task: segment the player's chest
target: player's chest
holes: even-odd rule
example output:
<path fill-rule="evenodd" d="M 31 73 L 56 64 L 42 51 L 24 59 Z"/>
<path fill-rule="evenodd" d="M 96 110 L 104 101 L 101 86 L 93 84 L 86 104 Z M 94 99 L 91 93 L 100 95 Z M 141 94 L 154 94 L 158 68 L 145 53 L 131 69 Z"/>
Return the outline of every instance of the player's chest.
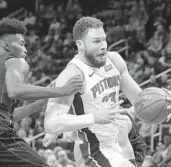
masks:
<path fill-rule="evenodd" d="M 120 84 L 121 80 L 119 72 L 113 69 L 109 70 L 111 71 L 106 71 L 104 68 L 99 70 L 93 71 L 89 71 L 91 72 L 86 74 L 88 75 L 85 75 L 85 85 L 83 97 L 87 99 L 85 100 L 96 102 L 94 101 L 100 102 L 98 101 L 104 102 L 110 100 L 108 99 L 113 99 L 114 101 L 116 93 L 118 93 L 120 88 Z"/>

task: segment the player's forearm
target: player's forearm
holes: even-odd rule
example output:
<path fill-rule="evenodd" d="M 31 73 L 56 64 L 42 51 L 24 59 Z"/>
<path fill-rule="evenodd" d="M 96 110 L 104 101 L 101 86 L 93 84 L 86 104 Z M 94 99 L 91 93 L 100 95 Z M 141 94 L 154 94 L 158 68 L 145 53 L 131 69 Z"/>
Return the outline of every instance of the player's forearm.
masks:
<path fill-rule="evenodd" d="M 47 99 L 42 99 L 44 100 L 39 100 L 35 102 L 29 104 L 15 109 L 13 115 L 13 121 L 17 121 L 22 119 L 36 112 L 41 108 L 47 103 Z"/>
<path fill-rule="evenodd" d="M 53 98 L 62 96 L 61 90 L 62 92 L 61 88 L 42 87 L 29 85 L 25 84 L 14 84 L 16 85 L 12 88 L 9 88 L 8 91 L 9 97 L 22 100 L 36 100 L 49 98 Z"/>
<path fill-rule="evenodd" d="M 45 124 L 44 122 L 45 127 L 45 131 L 48 133 L 52 134 L 56 134 L 65 132 L 69 131 L 73 131 L 88 127 L 94 124 L 94 116 L 93 114 L 79 115 L 79 116 L 67 114 L 60 114 L 47 119 L 45 116 Z"/>
<path fill-rule="evenodd" d="M 129 74 L 130 73 L 126 72 L 122 74 L 121 87 L 122 90 L 124 94 L 128 99 L 133 106 L 135 102 L 135 101 L 138 96 L 138 95 L 142 90 L 139 86 L 132 78 Z"/>

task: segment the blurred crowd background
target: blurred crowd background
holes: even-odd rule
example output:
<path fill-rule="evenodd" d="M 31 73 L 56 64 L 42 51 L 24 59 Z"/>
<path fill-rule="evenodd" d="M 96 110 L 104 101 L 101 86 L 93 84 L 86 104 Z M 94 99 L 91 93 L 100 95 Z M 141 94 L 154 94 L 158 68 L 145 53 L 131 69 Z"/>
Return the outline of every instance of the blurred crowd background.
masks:
<path fill-rule="evenodd" d="M 4 17 L 19 9 L 24 7 L 27 12 L 23 19 L 28 29 L 25 39 L 28 52 L 27 60 L 30 65 L 30 71 L 28 83 L 35 85 L 47 86 L 64 68 L 68 62 L 76 53 L 76 47 L 72 35 L 72 28 L 76 21 L 83 16 L 87 15 L 94 16 L 101 19 L 104 23 L 104 28 L 107 35 L 107 41 L 109 46 L 118 41 L 124 39 L 124 43 L 116 45 L 112 50 L 118 50 L 126 44 L 127 48 L 126 52 L 120 53 L 127 63 L 129 71 L 138 84 L 149 79 L 149 83 L 143 87 L 154 86 L 164 87 L 170 89 L 171 85 L 170 74 L 164 74 L 160 77 L 156 79 L 156 75 L 170 68 L 171 68 L 171 0 L 57 0 L 29 0 L 28 2 L 21 0 L 0 0 L 0 16 Z M 71 132 L 60 135 L 56 141 L 47 148 L 44 148 L 42 144 L 42 136 L 29 143 L 48 163 L 52 167 L 75 167 L 73 153 L 74 137 Z M 158 127 L 145 124 L 138 124 L 140 134 L 143 136 L 148 146 L 147 149 L 145 163 L 146 167 L 150 164 L 160 167 L 167 167 L 171 166 L 171 128 L 167 127 L 163 129 L 161 142 L 157 138 L 154 143 L 154 149 L 150 150 L 151 128 L 156 132 L 160 131 Z M 14 126 L 20 136 L 27 141 L 37 134 L 44 132 L 43 125 L 43 121 L 45 108 L 42 108 L 41 110 L 27 118 L 15 123 Z M 125 98 L 125 107 L 129 107 L 129 104 Z"/>

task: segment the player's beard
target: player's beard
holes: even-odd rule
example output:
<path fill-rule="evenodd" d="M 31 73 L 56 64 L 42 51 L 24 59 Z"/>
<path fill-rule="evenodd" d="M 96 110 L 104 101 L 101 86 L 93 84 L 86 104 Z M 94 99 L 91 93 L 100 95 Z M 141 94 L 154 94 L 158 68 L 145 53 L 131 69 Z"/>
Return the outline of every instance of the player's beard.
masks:
<path fill-rule="evenodd" d="M 96 57 L 99 56 L 93 53 L 87 52 L 87 50 L 85 50 L 85 56 L 88 62 L 89 63 L 93 66 L 97 68 L 99 68 L 105 65 L 106 61 L 106 57 L 105 60 L 100 60 Z"/>

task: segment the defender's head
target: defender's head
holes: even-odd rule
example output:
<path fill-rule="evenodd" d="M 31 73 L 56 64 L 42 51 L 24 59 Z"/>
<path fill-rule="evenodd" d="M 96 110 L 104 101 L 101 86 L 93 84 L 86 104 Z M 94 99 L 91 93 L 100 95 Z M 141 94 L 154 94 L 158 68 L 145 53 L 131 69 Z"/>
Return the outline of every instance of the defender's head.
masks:
<path fill-rule="evenodd" d="M 83 17 L 77 21 L 73 28 L 73 36 L 77 46 L 79 52 L 83 53 L 83 54 L 87 60 L 90 64 L 91 65 L 99 68 L 100 67 L 104 65 L 105 65 L 106 60 L 107 44 L 106 39 L 106 35 L 103 28 L 103 22 L 100 20 L 96 18 L 92 17 Z"/>
<path fill-rule="evenodd" d="M 0 47 L 3 48 L 3 52 L 7 53 L 8 55 L 13 57 L 20 58 L 26 57 L 27 51 L 25 47 L 25 43 L 23 35 L 24 35 L 26 31 L 26 27 L 24 26 L 23 22 L 20 21 L 14 18 L 3 18 L 0 22 Z M 2 52 L 1 54 L 3 54 Z"/>

